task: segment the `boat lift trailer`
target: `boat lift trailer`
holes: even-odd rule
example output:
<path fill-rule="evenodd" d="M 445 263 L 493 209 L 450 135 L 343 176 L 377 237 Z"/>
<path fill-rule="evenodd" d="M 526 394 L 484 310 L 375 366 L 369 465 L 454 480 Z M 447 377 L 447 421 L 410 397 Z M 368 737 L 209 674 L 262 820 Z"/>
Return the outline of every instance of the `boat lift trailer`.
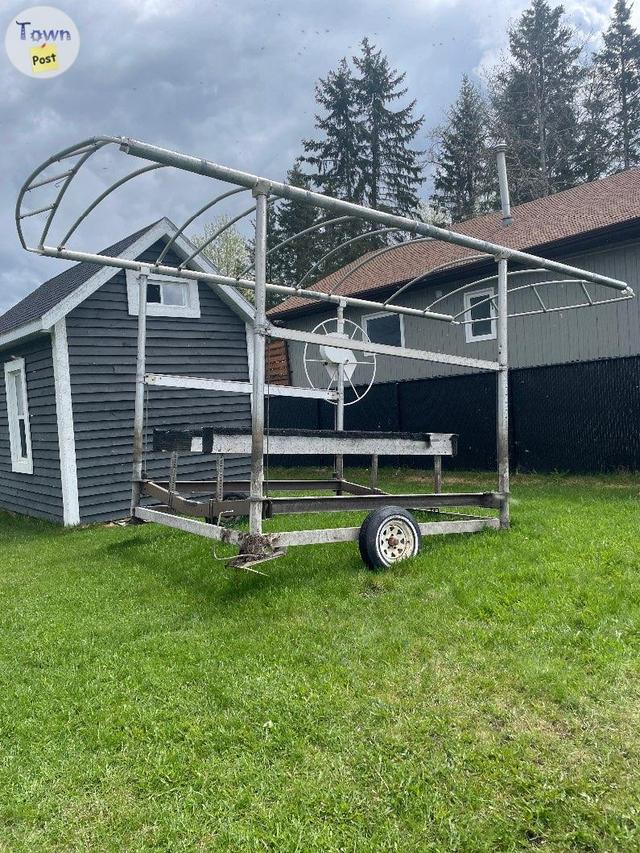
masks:
<path fill-rule="evenodd" d="M 418 524 L 422 535 L 474 532 L 487 528 L 499 529 L 499 518 L 490 516 L 477 516 L 451 512 L 452 508 L 469 507 L 500 509 L 503 497 L 495 492 L 455 493 L 441 491 L 441 459 L 455 455 L 458 436 L 444 433 L 369 432 L 328 430 L 320 431 L 277 429 L 269 432 L 269 453 L 275 455 L 364 455 L 370 457 L 371 480 L 368 486 L 352 482 L 337 474 L 327 479 L 264 479 L 264 495 L 258 500 L 262 520 L 285 514 L 368 511 L 390 504 L 408 509 L 429 511 L 434 520 Z M 134 510 L 135 517 L 143 521 L 159 521 L 174 527 L 239 546 L 241 554 L 257 556 L 280 553 L 288 546 L 357 540 L 361 527 L 307 529 L 256 535 L 225 526 L 222 520 L 251 514 L 252 501 L 249 496 L 250 480 L 224 479 L 224 458 L 226 454 L 249 454 L 253 437 L 244 430 L 201 428 L 181 430 L 153 430 L 153 450 L 171 453 L 171 473 L 168 481 L 141 480 L 142 496 L 161 502 L 160 506 L 150 507 L 139 505 Z M 382 456 L 421 456 L 434 457 L 434 493 L 390 494 L 377 487 L 378 459 Z M 216 456 L 217 480 L 179 480 L 178 461 L 181 453 L 202 453 Z M 278 492 L 323 492 L 334 493 L 330 495 L 309 494 L 277 497 Z"/>
<path fill-rule="evenodd" d="M 134 271 L 138 286 L 138 304 L 131 516 L 139 521 L 151 521 L 233 544 L 257 560 L 289 545 L 357 540 L 362 528 L 348 527 L 263 534 L 263 519 L 282 513 L 319 512 L 374 508 L 386 503 L 430 510 L 435 520 L 419 524 L 422 535 L 509 527 L 508 388 L 508 319 L 620 302 L 635 295 L 626 282 L 410 218 L 376 210 L 125 137 L 98 136 L 61 150 L 35 169 L 22 186 L 16 204 L 16 224 L 22 247 L 36 254 Z M 344 430 L 345 385 L 351 380 L 342 357 L 334 355 L 336 386 L 330 389 L 270 386 L 265 377 L 265 347 L 268 338 L 305 343 L 354 357 L 390 356 L 453 366 L 457 369 L 494 372 L 497 383 L 497 488 L 495 492 L 454 494 L 440 492 L 441 459 L 455 452 L 455 436 L 430 433 L 416 435 L 350 433 Z M 474 322 L 464 312 L 442 311 L 442 302 L 480 283 L 474 281 L 441 295 L 422 308 L 397 301 L 414 283 L 427 281 L 431 269 L 400 285 L 383 301 L 337 292 L 354 272 L 397 246 L 400 235 L 409 243 L 439 239 L 467 250 L 458 261 L 494 259 L 498 271 L 481 282 L 495 281 L 496 291 L 487 297 L 496 329 L 496 353 L 494 359 L 480 359 L 443 352 L 387 345 L 345 334 L 344 308 L 365 309 L 460 326 Z M 147 281 L 151 274 L 213 283 L 229 291 L 253 291 L 255 304 L 249 350 L 250 376 L 248 383 L 195 377 L 146 373 Z M 154 263 L 71 249 L 68 243 L 79 226 L 111 193 L 132 179 L 169 167 L 233 186 L 210 200 L 182 224 Z M 251 432 L 239 434 L 221 430 L 157 432 L 154 440 L 172 455 L 169 481 L 150 481 L 143 474 L 145 443 L 145 391 L 155 385 L 251 395 Z M 349 266 L 333 287 L 311 287 L 307 280 L 336 250 L 328 251 L 295 286 L 267 280 L 267 255 L 310 231 L 324 232 L 345 221 L 376 229 L 346 240 L 342 246 L 376 235 L 393 241 Z M 436 491 L 425 495 L 385 495 L 374 482 L 367 488 L 344 478 L 343 455 L 370 455 L 375 473 L 378 456 L 433 455 Z M 120 178 L 97 196 L 57 240 L 49 235 L 66 191 L 89 159 L 103 150 L 144 160 L 147 164 Z M 322 399 L 336 405 L 335 431 L 318 434 L 265 432 L 265 397 L 274 394 Z M 208 245 L 227 228 L 246 215 L 255 215 L 254 257 L 247 269 L 235 277 L 219 274 L 212 266 L 197 262 Z M 194 220 L 223 200 L 243 191 L 253 195 L 253 205 L 219 229 L 176 267 L 164 262 L 176 240 Z M 298 297 L 336 308 L 335 332 L 324 334 L 277 326 L 267 321 L 266 293 Z M 329 453 L 336 455 L 336 477 L 316 482 L 265 480 L 265 452 L 274 453 Z M 282 201 L 310 205 L 330 216 L 272 248 L 267 247 L 268 207 Z M 185 482 L 177 478 L 178 454 L 184 452 L 210 453 L 218 458 L 216 482 Z M 251 480 L 224 482 L 223 455 L 233 452 L 251 454 Z M 580 288 L 575 303 L 559 306 L 543 300 L 542 289 L 567 284 Z M 497 147 L 503 223 L 510 222 L 504 146 Z M 471 506 L 498 510 L 496 517 L 451 515 L 451 508 Z M 535 295 L 535 305 L 519 311 L 509 309 L 509 301 L 527 289 Z M 224 518 L 248 512 L 249 532 L 224 525 Z M 333 493 L 322 496 L 279 496 L 275 493 L 309 487 Z M 25 237 L 25 226 L 44 214 L 44 223 L 33 241 Z M 521 274 L 562 276 L 508 287 Z M 40 192 L 55 189 L 51 204 L 39 204 Z M 143 495 L 160 503 L 154 508 L 141 504 Z M 192 494 L 213 492 L 213 497 L 195 501 Z M 605 297 L 593 293 L 593 286 L 605 289 Z M 230 496 L 248 490 L 248 499 Z"/>

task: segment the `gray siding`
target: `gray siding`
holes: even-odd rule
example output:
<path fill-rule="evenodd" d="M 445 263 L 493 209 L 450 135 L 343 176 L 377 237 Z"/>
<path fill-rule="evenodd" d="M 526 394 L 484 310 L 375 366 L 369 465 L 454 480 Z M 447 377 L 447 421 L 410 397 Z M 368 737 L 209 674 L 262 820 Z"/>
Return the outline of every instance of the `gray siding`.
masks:
<path fill-rule="evenodd" d="M 640 354 L 640 298 L 635 298 L 623 303 L 509 320 L 510 366 L 528 367 Z M 496 359 L 496 340 L 466 343 L 464 326 L 453 326 L 440 322 L 404 316 L 405 346 L 484 359 Z M 567 263 L 627 281 L 638 295 L 640 288 L 640 242 L 634 241 L 599 250 L 564 256 L 559 259 Z M 467 371 L 463 368 L 387 357 L 378 357 L 376 383 L 459 374 Z M 422 309 L 436 298 L 437 292 L 448 293 L 472 279 L 462 279 L 442 287 L 415 287 L 399 298 L 398 303 Z M 564 285 L 557 288 L 549 287 L 540 289 L 546 304 L 551 307 L 578 300 L 585 301 L 579 285 Z M 289 349 L 293 384 L 307 384 L 302 365 L 303 344 L 290 342 Z M 323 311 L 286 321 L 287 326 L 308 330 L 324 319 L 335 316 L 335 310 Z M 510 312 L 538 308 L 534 293 L 526 291 L 510 299 Z M 441 301 L 435 309 L 455 314 L 464 309 L 463 293 Z M 592 298 L 606 298 L 615 294 L 601 287 L 589 286 Z M 345 316 L 361 325 L 363 312 L 345 309 Z M 510 287 L 525 283 L 527 277 L 517 276 L 511 280 Z M 357 384 L 360 376 L 357 372 L 353 378 Z M 549 280 L 560 277 L 548 274 Z"/>
<path fill-rule="evenodd" d="M 108 520 L 128 514 L 131 487 L 132 441 L 137 318 L 128 314 L 125 273 L 119 272 L 94 294 L 67 316 L 67 325 L 78 472 L 80 514 L 82 522 Z M 238 380 L 248 379 L 245 323 L 207 284 L 199 283 L 201 317 L 197 319 L 170 317 L 148 317 L 147 371 Z M 241 427 L 250 430 L 250 403 L 247 395 L 150 388 L 148 394 L 147 446 L 154 426 L 174 427 L 212 425 Z M 212 457 L 186 454 L 180 460 L 179 475 L 185 478 L 215 478 L 215 463 Z M 168 455 L 146 452 L 146 470 L 153 476 L 168 476 Z M 226 461 L 225 474 L 248 475 L 249 467 L 245 458 L 231 458 Z M 151 263 L 161 250 L 157 245 L 141 257 Z M 166 260 L 170 264 L 179 263 L 179 258 L 169 255 Z"/>
<path fill-rule="evenodd" d="M 48 335 L 0 351 L 0 507 L 14 512 L 62 522 L 63 514 L 58 438 L 51 340 Z M 4 363 L 11 360 L 12 356 L 24 358 L 25 362 L 33 462 L 33 474 L 12 472 L 8 427 L 6 395 L 4 377 Z"/>

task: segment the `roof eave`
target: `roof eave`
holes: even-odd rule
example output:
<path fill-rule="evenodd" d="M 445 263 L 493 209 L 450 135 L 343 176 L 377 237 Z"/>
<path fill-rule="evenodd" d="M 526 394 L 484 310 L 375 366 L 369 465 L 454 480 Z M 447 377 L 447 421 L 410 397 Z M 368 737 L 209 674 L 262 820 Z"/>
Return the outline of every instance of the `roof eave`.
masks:
<path fill-rule="evenodd" d="M 41 319 L 36 319 L 6 332 L 0 335 L 0 349 L 4 349 L 10 346 L 30 339 L 40 334 L 48 334 L 49 330 L 44 327 Z"/>
<path fill-rule="evenodd" d="M 575 250 L 585 249 L 605 236 L 610 239 L 612 235 L 618 235 L 618 242 L 626 237 L 633 236 L 628 233 L 640 228 L 640 216 L 628 220 L 544 243 L 521 248 L 522 250 L 534 254 L 557 253 L 570 247 Z M 426 282 L 416 284 L 417 288 L 426 285 L 430 286 L 445 283 L 450 280 L 460 278 L 462 272 L 466 277 L 479 273 L 483 274 L 484 268 L 494 263 L 491 257 L 453 266 L 439 272 L 435 271 Z M 277 305 L 275 311 L 269 312 L 269 316 L 275 321 L 311 314 L 326 309 L 327 303 L 323 301 L 311 302 L 277 313 Z M 389 293 L 411 280 L 410 277 L 394 281 L 352 294 L 344 295 L 355 295 L 359 298 L 367 299 Z M 430 274 L 425 271 L 425 276 Z"/>

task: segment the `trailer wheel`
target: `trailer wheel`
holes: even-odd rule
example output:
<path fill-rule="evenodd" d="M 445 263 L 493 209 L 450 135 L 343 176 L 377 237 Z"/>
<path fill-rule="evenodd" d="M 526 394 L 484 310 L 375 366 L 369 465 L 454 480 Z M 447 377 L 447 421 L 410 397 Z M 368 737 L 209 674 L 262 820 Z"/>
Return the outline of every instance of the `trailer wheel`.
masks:
<path fill-rule="evenodd" d="M 359 533 L 358 542 L 359 550 L 362 561 L 370 568 L 367 546 L 367 532 L 371 519 L 379 512 L 376 510 L 369 513 L 364 520 L 361 525 Z"/>
<path fill-rule="evenodd" d="M 421 535 L 418 523 L 413 515 L 403 508 L 395 506 L 386 506 L 372 512 L 365 519 L 360 529 L 359 538 L 359 547 L 361 556 L 366 565 L 373 570 L 387 568 L 399 561 L 417 555 L 421 545 Z"/>

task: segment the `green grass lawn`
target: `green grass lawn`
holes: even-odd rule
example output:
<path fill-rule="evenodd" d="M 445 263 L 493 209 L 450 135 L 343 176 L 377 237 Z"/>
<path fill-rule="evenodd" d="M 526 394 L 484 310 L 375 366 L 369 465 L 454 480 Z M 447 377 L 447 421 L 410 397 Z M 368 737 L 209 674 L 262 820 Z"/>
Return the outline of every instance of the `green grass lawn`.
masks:
<path fill-rule="evenodd" d="M 560 850 L 640 850 L 640 478 L 622 476 L 601 478 L 515 477 L 512 531 L 429 539 L 420 556 L 383 574 L 364 571 L 354 543 L 293 549 L 283 558 L 264 565 L 269 577 L 237 573 L 212 560 L 210 542 L 158 526 L 97 527 L 67 531 L 46 524 L 0 514 L 0 850 L 459 851 Z M 447 477 L 451 490 L 494 486 L 487 477 Z M 389 489 L 416 488 L 417 474 L 382 473 Z"/>

